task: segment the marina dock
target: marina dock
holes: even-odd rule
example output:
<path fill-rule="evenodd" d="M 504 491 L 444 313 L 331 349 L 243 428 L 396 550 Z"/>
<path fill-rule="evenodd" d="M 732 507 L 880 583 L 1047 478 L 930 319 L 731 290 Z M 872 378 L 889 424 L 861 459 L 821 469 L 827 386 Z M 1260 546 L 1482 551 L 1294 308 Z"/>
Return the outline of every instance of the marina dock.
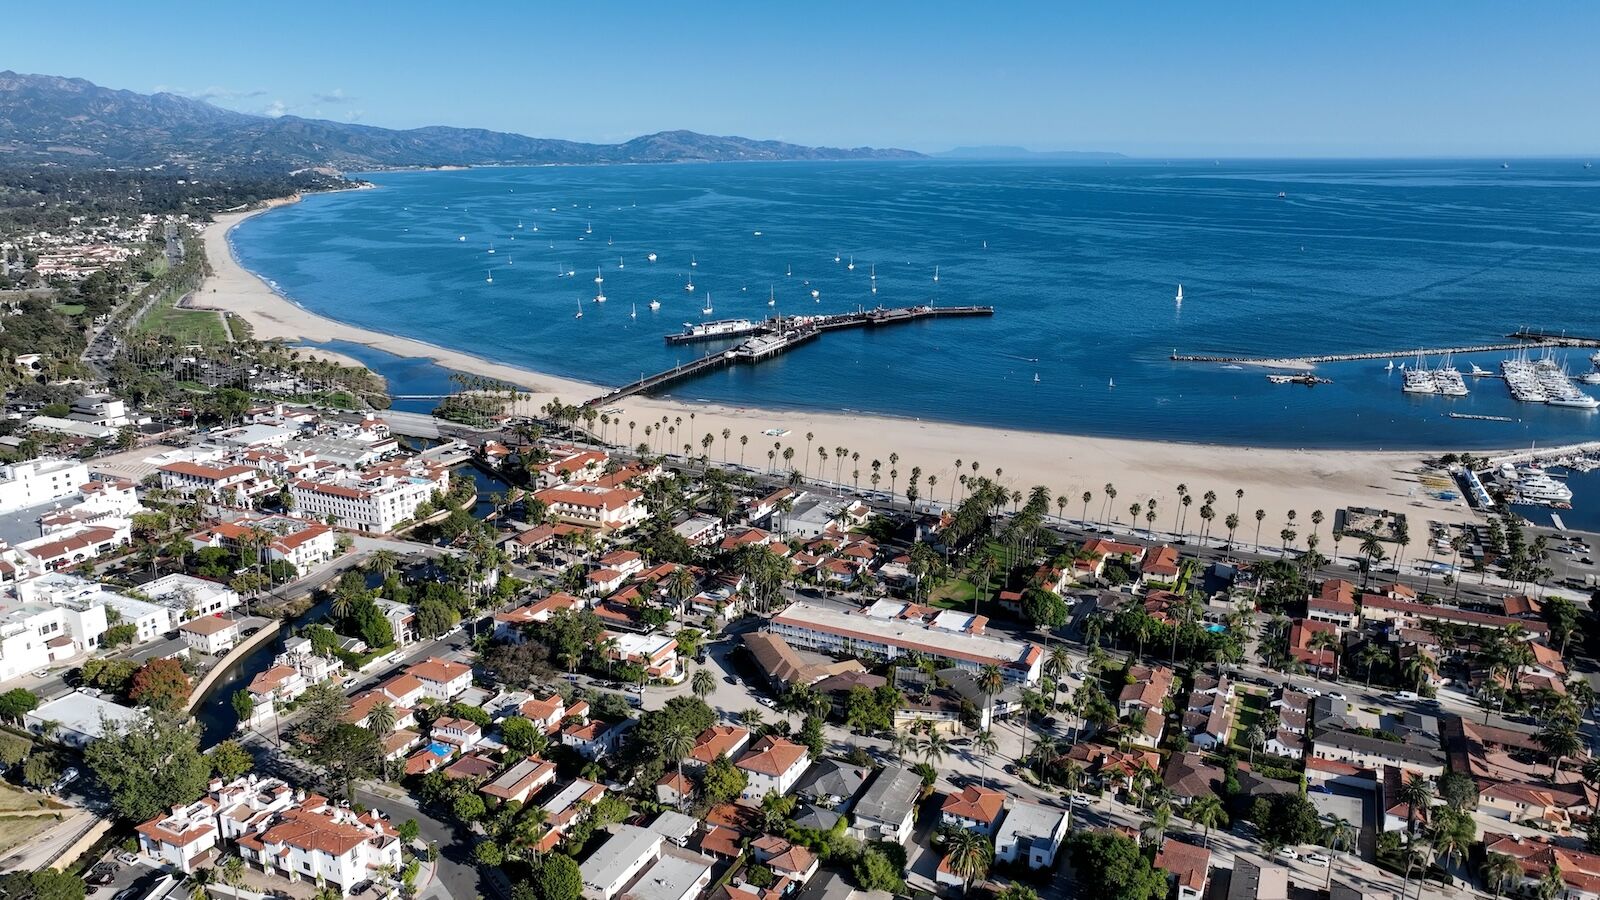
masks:
<path fill-rule="evenodd" d="M 1481 352 L 1514 351 L 1529 347 L 1582 346 L 1586 345 L 1546 339 L 1530 340 L 1520 342 L 1443 348 L 1417 348 L 1402 350 L 1365 352 L 1274 358 L 1208 355 L 1171 354 L 1169 360 L 1180 362 L 1219 363 L 1260 366 L 1271 368 L 1306 368 L 1321 363 L 1369 360 L 1402 359 L 1419 356 L 1436 356 Z"/>
<path fill-rule="evenodd" d="M 726 340 L 742 336 L 746 338 L 732 348 L 711 353 L 668 370 L 644 377 L 586 402 L 585 407 L 612 402 L 632 395 L 651 392 L 690 378 L 733 365 L 758 363 L 816 339 L 825 332 L 854 328 L 870 328 L 942 317 L 987 317 L 995 314 L 992 306 L 962 306 L 946 307 L 916 306 L 899 308 L 879 308 L 842 314 L 813 316 L 777 316 L 763 320 L 749 330 L 732 334 L 724 332 L 704 337 L 690 337 L 691 332 L 666 336 L 669 342 L 686 343 L 696 340 Z"/>

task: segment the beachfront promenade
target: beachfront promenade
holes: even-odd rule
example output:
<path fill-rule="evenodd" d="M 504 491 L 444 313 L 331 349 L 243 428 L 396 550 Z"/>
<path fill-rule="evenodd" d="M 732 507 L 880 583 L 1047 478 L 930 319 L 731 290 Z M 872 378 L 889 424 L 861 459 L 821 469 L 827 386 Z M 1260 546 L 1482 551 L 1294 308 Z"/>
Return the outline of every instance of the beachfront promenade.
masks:
<path fill-rule="evenodd" d="M 899 308 L 879 308 L 835 315 L 811 316 L 779 316 L 768 319 L 732 336 L 751 335 L 734 347 L 707 355 L 640 379 L 585 402 L 583 406 L 592 406 L 658 390 L 683 380 L 736 364 L 754 364 L 774 357 L 816 339 L 826 332 L 854 328 L 871 328 L 943 317 L 988 317 L 994 314 L 993 306 L 958 306 L 948 307 L 914 306 Z M 668 340 L 685 341 L 685 335 L 668 335 Z M 727 339 L 731 335 L 708 336 L 708 340 Z"/>

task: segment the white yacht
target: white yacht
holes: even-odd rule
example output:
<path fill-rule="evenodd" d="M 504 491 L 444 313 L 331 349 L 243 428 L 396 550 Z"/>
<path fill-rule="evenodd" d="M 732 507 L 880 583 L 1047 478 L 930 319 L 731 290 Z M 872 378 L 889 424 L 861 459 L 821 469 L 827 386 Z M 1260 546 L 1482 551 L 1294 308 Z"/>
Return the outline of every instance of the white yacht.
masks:
<path fill-rule="evenodd" d="M 486 283 L 492 284 L 493 282 L 492 272 L 487 275 L 486 279 Z"/>
<path fill-rule="evenodd" d="M 492 242 L 491 242 L 487 251 L 488 255 L 492 255 L 496 252 Z"/>
<path fill-rule="evenodd" d="M 652 311 L 659 310 L 661 305 L 659 299 L 652 299 L 649 304 L 649 307 Z"/>
<path fill-rule="evenodd" d="M 692 283 L 692 276 L 686 283 L 685 290 L 692 293 L 695 289 L 693 282 Z"/>
<path fill-rule="evenodd" d="M 706 296 L 706 304 L 702 311 L 703 315 L 711 315 L 713 311 L 711 296 L 708 292 Z"/>
<path fill-rule="evenodd" d="M 657 261 L 657 253 L 652 252 L 647 255 L 647 261 L 653 263 Z"/>
<path fill-rule="evenodd" d="M 811 295 L 815 301 L 816 300 L 820 303 L 820 292 L 816 289 L 811 290 Z"/>

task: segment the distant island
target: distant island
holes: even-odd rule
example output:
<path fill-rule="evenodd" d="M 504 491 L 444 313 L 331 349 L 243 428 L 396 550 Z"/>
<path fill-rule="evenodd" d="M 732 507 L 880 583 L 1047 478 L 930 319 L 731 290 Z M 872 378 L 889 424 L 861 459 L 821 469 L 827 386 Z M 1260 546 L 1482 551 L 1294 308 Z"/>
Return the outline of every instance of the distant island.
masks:
<path fill-rule="evenodd" d="M 982 159 L 997 160 L 1030 159 L 1109 160 L 1128 159 L 1124 154 L 1112 152 L 1090 151 L 1034 151 L 1018 146 L 961 146 L 947 151 L 929 154 L 935 158 L 952 159 Z"/>
<path fill-rule="evenodd" d="M 400 130 L 292 116 L 270 117 L 240 113 L 171 93 L 146 94 L 102 87 L 83 79 L 19 73 L 0 71 L 0 158 L 9 164 L 46 163 L 78 167 L 138 167 L 173 166 L 202 171 L 257 172 L 325 166 L 344 170 L 489 165 L 896 159 L 922 158 L 922 154 L 901 149 L 812 147 L 733 136 L 714 136 L 679 130 L 646 135 L 620 144 L 594 144 L 477 129 L 437 126 Z"/>

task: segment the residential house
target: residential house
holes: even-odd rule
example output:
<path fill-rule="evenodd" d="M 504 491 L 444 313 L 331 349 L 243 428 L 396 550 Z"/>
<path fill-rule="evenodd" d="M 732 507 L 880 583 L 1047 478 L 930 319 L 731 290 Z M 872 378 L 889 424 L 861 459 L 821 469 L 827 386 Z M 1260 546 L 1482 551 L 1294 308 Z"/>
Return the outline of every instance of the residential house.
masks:
<path fill-rule="evenodd" d="M 221 655 L 232 649 L 239 640 L 239 626 L 235 620 L 211 616 L 191 620 L 179 626 L 180 636 L 191 649 L 213 656 Z"/>
<path fill-rule="evenodd" d="M 961 791 L 947 794 L 941 806 L 941 821 L 944 825 L 961 828 L 992 837 L 1003 813 L 1006 795 L 1002 792 L 978 785 L 967 785 Z"/>
<path fill-rule="evenodd" d="M 781 737 L 765 736 L 737 758 L 735 765 L 746 773 L 747 783 L 742 795 L 742 799 L 758 801 L 770 791 L 780 795 L 786 795 L 811 762 L 806 747 Z"/>
<path fill-rule="evenodd" d="M 1153 862 L 1154 867 L 1165 871 L 1175 884 L 1178 900 L 1200 900 L 1205 894 L 1209 878 L 1210 850 L 1180 841 L 1168 836 L 1162 843 Z"/>
<path fill-rule="evenodd" d="M 431 657 L 421 663 L 407 667 L 405 672 L 420 681 L 423 687 L 423 694 L 441 702 L 447 702 L 459 696 L 471 686 L 472 678 L 471 667 L 461 663 Z"/>
<path fill-rule="evenodd" d="M 576 750 L 587 759 L 596 760 L 615 752 L 626 734 L 638 720 L 626 719 L 614 722 L 598 719 L 591 719 L 583 723 L 574 723 L 567 726 L 561 731 L 561 743 Z"/>
<path fill-rule="evenodd" d="M 995 838 L 995 858 L 1003 862 L 1024 864 L 1033 869 L 1045 869 L 1054 865 L 1056 855 L 1067 833 L 1068 823 L 1066 811 L 1012 798 L 1008 803 L 1005 816 Z"/>
<path fill-rule="evenodd" d="M 749 741 L 750 733 L 747 729 L 736 725 L 717 724 L 710 727 L 699 734 L 689 755 L 683 762 L 694 767 L 708 765 L 720 756 L 727 756 L 730 760 L 737 758 Z"/>
<path fill-rule="evenodd" d="M 1356 599 L 1356 585 L 1343 579 L 1331 578 L 1323 581 L 1317 596 L 1308 599 L 1308 619 L 1344 628 L 1354 628 L 1359 625 L 1360 614 Z"/>
<path fill-rule="evenodd" d="M 865 841 L 882 840 L 904 844 L 909 840 L 922 787 L 921 775 L 907 766 L 890 765 L 882 768 L 857 801 L 852 811 L 851 834 Z"/>
<path fill-rule="evenodd" d="M 312 794 L 295 806 L 284 810 L 236 840 L 243 860 L 268 872 L 286 876 L 292 881 L 311 880 L 334 886 L 347 896 L 359 882 L 372 880 L 374 870 L 383 865 L 397 872 L 401 866 L 401 842 L 395 830 L 375 809 L 360 813 Z"/>

